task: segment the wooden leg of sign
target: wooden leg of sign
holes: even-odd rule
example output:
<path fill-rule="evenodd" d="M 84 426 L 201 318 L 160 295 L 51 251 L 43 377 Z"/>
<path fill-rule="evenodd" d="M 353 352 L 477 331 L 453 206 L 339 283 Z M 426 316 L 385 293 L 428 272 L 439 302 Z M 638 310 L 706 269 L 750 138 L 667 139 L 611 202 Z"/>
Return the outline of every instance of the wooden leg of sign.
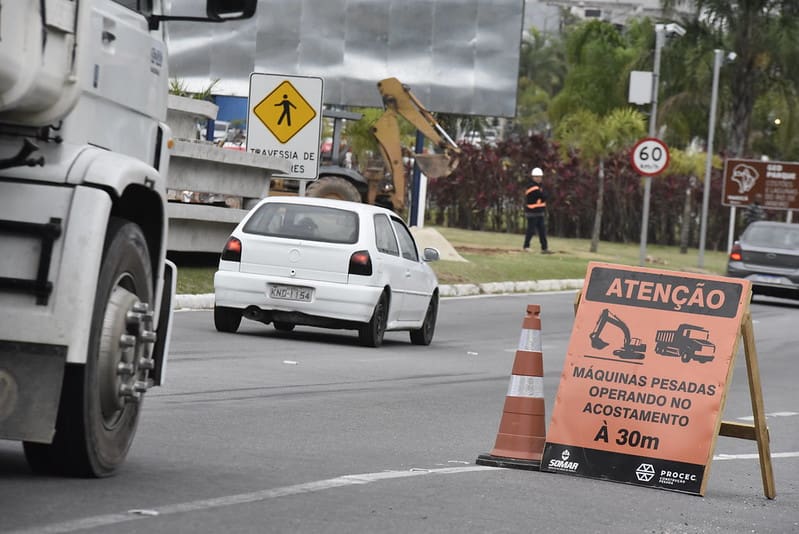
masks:
<path fill-rule="evenodd" d="M 760 377 L 751 316 L 747 310 L 741 326 L 741 335 L 743 340 L 749 387 L 754 420 L 754 425 L 726 422 L 722 421 L 719 434 L 728 437 L 756 440 L 757 444 L 765 496 L 773 500 L 776 496 L 776 490 L 772 467 L 768 431 L 766 422 Z"/>

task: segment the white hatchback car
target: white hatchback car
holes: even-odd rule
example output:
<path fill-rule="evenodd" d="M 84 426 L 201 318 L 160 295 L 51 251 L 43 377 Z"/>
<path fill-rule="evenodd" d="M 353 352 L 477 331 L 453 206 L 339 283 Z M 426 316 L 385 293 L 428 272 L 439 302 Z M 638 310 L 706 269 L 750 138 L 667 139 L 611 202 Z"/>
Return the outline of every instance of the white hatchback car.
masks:
<path fill-rule="evenodd" d="M 358 330 L 361 344 L 374 347 L 381 346 L 385 331 L 407 330 L 414 345 L 429 345 L 433 337 L 437 318 L 439 294 L 437 277 L 427 262 L 437 260 L 440 252 L 433 248 L 426 248 L 421 257 L 411 232 L 403 221 L 392 211 L 372 205 L 320 198 L 275 196 L 263 199 L 241 221 L 225 244 L 214 279 L 215 295 L 214 319 L 216 330 L 223 332 L 236 332 L 243 318 L 273 324 L 278 331 L 292 331 L 296 325 Z"/>

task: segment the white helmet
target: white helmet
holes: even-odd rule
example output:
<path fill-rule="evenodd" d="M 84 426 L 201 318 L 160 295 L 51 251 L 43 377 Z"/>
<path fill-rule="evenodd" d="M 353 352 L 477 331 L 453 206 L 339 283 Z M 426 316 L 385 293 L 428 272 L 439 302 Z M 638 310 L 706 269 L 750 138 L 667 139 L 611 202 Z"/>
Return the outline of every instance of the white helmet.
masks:
<path fill-rule="evenodd" d="M 534 167 L 531 172 L 531 176 L 543 176 L 543 172 L 541 168 L 537 167 Z"/>

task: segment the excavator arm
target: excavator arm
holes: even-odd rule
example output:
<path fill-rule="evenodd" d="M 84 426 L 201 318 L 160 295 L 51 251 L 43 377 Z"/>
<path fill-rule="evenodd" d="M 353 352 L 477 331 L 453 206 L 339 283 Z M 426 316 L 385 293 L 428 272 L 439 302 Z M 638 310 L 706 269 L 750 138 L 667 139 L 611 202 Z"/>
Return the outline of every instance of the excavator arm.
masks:
<path fill-rule="evenodd" d="M 609 309 L 605 308 L 600 315 L 594 329 L 589 336 L 593 348 L 599 350 L 605 348 L 609 343 L 601 339 L 601 335 L 606 325 L 609 323 L 620 329 L 624 337 L 624 343 L 622 347 L 613 351 L 614 355 L 627 359 L 643 359 L 646 349 L 646 345 L 641 343 L 641 340 L 637 338 L 632 338 L 628 327 L 619 317 L 612 313 Z"/>
<path fill-rule="evenodd" d="M 404 207 L 407 180 L 401 145 L 398 116 L 405 118 L 437 146 L 443 152 L 434 154 L 416 154 L 415 157 L 421 171 L 430 178 L 446 177 L 457 167 L 460 150 L 457 145 L 438 123 L 432 115 L 411 92 L 408 87 L 395 78 L 389 78 L 378 82 L 378 88 L 381 94 L 385 110 L 373 127 L 373 133 L 379 144 L 385 164 L 391 175 L 391 184 L 379 186 L 370 184 L 368 195 L 370 204 L 374 204 L 378 194 L 393 193 L 394 199 L 393 203 L 394 209 L 399 210 Z"/>

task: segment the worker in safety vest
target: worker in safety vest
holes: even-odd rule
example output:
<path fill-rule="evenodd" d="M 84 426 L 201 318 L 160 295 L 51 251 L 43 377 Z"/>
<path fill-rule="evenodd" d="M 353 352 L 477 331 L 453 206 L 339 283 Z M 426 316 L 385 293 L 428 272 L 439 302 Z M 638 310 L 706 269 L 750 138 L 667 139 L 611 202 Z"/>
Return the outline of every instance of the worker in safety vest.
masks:
<path fill-rule="evenodd" d="M 531 176 L 532 180 L 528 183 L 525 189 L 525 203 L 524 210 L 527 224 L 523 247 L 524 252 L 529 252 L 530 241 L 533 235 L 537 233 L 540 241 L 542 254 L 553 254 L 548 248 L 548 244 L 546 234 L 546 202 L 548 195 L 543 188 L 541 183 L 543 178 L 543 172 L 541 168 L 536 167 L 531 170 Z"/>

